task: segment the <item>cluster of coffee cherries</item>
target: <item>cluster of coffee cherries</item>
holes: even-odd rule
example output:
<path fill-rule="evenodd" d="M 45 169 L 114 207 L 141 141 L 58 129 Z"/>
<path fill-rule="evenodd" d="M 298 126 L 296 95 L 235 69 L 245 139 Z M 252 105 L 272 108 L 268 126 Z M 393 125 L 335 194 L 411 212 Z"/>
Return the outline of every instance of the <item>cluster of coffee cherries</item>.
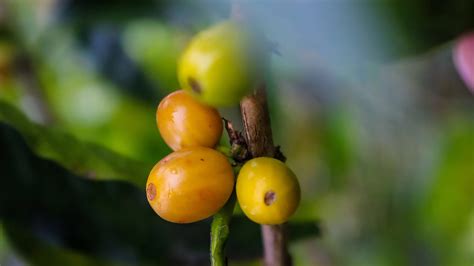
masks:
<path fill-rule="evenodd" d="M 300 188 L 295 174 L 282 162 L 273 158 L 264 157 L 254 158 L 245 162 L 241 168 L 235 182 L 234 171 L 229 158 L 215 149 L 223 133 L 223 123 L 217 107 L 237 105 L 255 84 L 265 62 L 266 57 L 263 43 L 256 34 L 244 25 L 234 21 L 224 21 L 203 31 L 193 38 L 181 57 L 178 68 L 178 79 L 183 89 L 171 93 L 162 100 L 157 108 L 156 119 L 161 136 L 173 152 L 157 163 L 150 172 L 146 186 L 147 199 L 154 211 L 165 220 L 176 223 L 190 223 L 205 219 L 213 215 L 221 209 L 229 199 L 235 186 L 238 201 L 243 212 L 253 221 L 262 224 L 279 224 L 285 222 L 295 211 L 300 201 Z"/>

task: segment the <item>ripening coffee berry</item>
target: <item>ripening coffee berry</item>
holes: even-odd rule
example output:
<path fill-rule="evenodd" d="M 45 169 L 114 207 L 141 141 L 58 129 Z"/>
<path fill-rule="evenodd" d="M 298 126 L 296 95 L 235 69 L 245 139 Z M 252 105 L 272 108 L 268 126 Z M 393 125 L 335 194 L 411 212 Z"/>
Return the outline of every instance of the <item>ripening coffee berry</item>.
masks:
<path fill-rule="evenodd" d="M 466 34 L 459 39 L 456 43 L 453 54 L 455 66 L 461 78 L 465 83 L 468 89 L 470 89 L 474 94 L 474 32 Z"/>
<path fill-rule="evenodd" d="M 268 53 L 265 49 L 263 38 L 243 24 L 235 21 L 228 20 L 215 25 L 197 34 L 191 41 L 189 45 L 184 51 L 180 59 L 178 66 L 178 79 L 182 88 L 190 92 L 199 99 L 204 102 L 215 107 L 222 106 L 230 106 L 238 104 L 242 97 L 246 95 L 255 86 L 258 77 L 263 71 Z"/>
<path fill-rule="evenodd" d="M 251 160 L 245 163 L 241 169 L 237 179 L 236 190 L 238 201 L 242 210 L 248 218 L 257 223 L 262 224 L 280 224 L 286 222 L 289 218 L 296 210 L 299 204 L 300 198 L 300 189 L 298 181 L 294 173 L 282 162 L 273 158 L 263 157 L 259 157 Z"/>
<path fill-rule="evenodd" d="M 221 136 L 223 128 L 221 117 L 216 109 L 199 102 L 183 90 L 178 90 L 165 97 L 160 103 L 157 109 L 156 116 L 157 125 L 161 135 L 170 148 L 176 151 L 187 147 L 200 146 L 212 148 L 216 146 Z"/>
<path fill-rule="evenodd" d="M 147 198 L 150 205 L 159 216 L 168 221 L 176 223 L 189 223 L 198 221 L 209 217 L 217 212 L 226 203 L 230 196 L 233 189 L 234 181 L 233 171 L 231 166 L 226 157 L 220 153 L 212 149 L 203 147 L 193 147 L 173 152 L 156 164 L 150 173 L 147 181 L 146 190 Z"/>

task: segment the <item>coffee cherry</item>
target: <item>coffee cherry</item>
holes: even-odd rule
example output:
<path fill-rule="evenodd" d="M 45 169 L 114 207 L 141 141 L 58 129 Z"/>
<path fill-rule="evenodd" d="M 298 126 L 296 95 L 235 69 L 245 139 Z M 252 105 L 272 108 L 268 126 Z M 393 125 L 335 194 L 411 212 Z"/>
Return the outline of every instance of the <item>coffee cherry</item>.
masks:
<path fill-rule="evenodd" d="M 454 48 L 454 54 L 453 52 L 455 66 L 461 78 L 465 83 L 468 89 L 470 89 L 474 94 L 474 32 L 466 34 L 459 39 L 456 44 Z"/>
<path fill-rule="evenodd" d="M 165 220 L 176 223 L 190 223 L 205 219 L 216 213 L 226 202 L 229 198 L 233 189 L 234 181 L 233 171 L 231 166 L 226 157 L 220 153 L 212 149 L 203 147 L 193 147 L 177 151 L 172 153 L 157 163 L 151 171 L 147 180 L 146 191 L 148 202 L 156 213 Z"/>
<path fill-rule="evenodd" d="M 179 150 L 183 148 L 196 146 L 215 147 L 221 136 L 223 128 L 220 115 L 216 109 L 199 102 L 182 90 L 179 90 L 168 95 L 159 104 L 156 114 L 156 120 L 161 136 L 171 149 L 175 150 Z"/>
<path fill-rule="evenodd" d="M 258 77 L 263 71 L 266 61 L 267 53 L 265 50 L 265 43 L 260 36 L 240 23 L 228 20 L 217 24 L 195 36 L 183 53 L 178 64 L 178 76 L 179 82 L 182 88 L 190 92 L 200 100 L 212 106 L 230 106 L 238 104 L 242 97 L 246 95 L 255 86 Z"/>
<path fill-rule="evenodd" d="M 294 213 L 298 206 L 300 199 L 300 189 L 298 181 L 294 173 L 282 162 L 272 158 L 264 157 L 259 157 L 251 160 L 245 163 L 240 172 L 237 179 L 236 190 L 238 201 L 242 210 L 248 218 L 257 223 L 262 224 L 277 224 L 284 223 Z"/>

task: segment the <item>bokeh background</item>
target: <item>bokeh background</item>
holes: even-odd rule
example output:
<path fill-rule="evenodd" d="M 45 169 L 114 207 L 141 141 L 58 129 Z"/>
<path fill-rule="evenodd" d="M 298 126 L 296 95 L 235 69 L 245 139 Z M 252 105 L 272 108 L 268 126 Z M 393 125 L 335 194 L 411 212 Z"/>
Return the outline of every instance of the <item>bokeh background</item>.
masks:
<path fill-rule="evenodd" d="M 298 176 L 303 190 L 302 204 L 289 224 L 291 252 L 296 265 L 334 266 L 409 265 L 474 265 L 474 98 L 453 63 L 452 54 L 459 38 L 474 28 L 474 2 L 470 0 L 435 1 L 423 0 L 400 1 L 342 0 L 300 1 L 240 1 L 268 38 L 278 46 L 268 77 L 268 91 L 274 138 L 288 158 L 288 164 Z M 159 136 L 155 123 L 155 109 L 161 97 L 178 88 L 176 77 L 176 62 L 181 50 L 195 33 L 229 16 L 230 1 L 86 0 L 0 0 L 0 265 L 208 265 L 209 220 L 189 225 L 176 225 L 165 222 L 153 213 L 145 199 L 144 184 L 150 168 L 170 151 Z M 249 221 L 237 210 L 231 229 L 228 251 L 230 265 L 260 265 L 261 248 L 259 227 Z M 228 108 L 220 113 L 239 124 L 238 108 Z"/>

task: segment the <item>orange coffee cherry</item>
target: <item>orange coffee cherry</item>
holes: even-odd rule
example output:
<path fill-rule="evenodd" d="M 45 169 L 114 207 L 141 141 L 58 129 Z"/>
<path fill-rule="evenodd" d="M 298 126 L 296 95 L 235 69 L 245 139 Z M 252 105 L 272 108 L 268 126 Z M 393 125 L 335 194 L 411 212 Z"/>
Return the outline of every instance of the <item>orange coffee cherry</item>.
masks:
<path fill-rule="evenodd" d="M 161 135 L 170 148 L 176 151 L 186 147 L 201 146 L 213 148 L 217 145 L 221 136 L 223 128 L 221 118 L 217 110 L 198 101 L 182 90 L 178 90 L 165 97 L 160 103 L 157 109 L 156 116 L 157 125 Z"/>
<path fill-rule="evenodd" d="M 234 184 L 234 179 L 232 167 L 225 156 L 218 152 L 212 149 L 204 147 L 194 147 L 176 151 L 172 153 L 157 163 L 151 171 L 147 181 L 146 190 L 148 202 L 157 214 L 165 220 L 176 223 L 190 223 L 205 219 L 216 213 L 228 200 L 232 192 Z"/>

